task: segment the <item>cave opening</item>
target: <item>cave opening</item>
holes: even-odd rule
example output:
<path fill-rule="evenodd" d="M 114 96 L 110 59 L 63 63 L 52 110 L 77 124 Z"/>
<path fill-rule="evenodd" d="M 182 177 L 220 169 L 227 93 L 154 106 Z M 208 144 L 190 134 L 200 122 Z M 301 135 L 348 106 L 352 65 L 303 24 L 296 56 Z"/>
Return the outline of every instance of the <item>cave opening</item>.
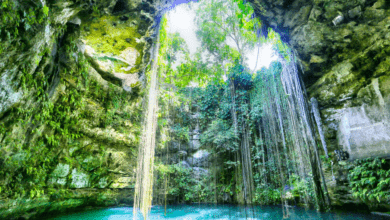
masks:
<path fill-rule="evenodd" d="M 148 74 L 152 83 L 159 81 L 158 85 L 152 84 L 147 96 L 149 100 L 147 115 L 158 109 L 158 118 L 149 117 L 144 127 L 156 128 L 157 134 L 149 130 L 144 131 L 148 138 L 154 133 L 153 141 L 141 141 L 137 177 L 135 204 L 135 213 L 139 208 L 144 216 L 149 216 L 150 204 L 166 205 L 196 202 L 201 203 L 219 203 L 230 202 L 247 205 L 256 204 L 271 204 L 267 197 L 260 198 L 265 190 L 270 193 L 280 192 L 273 202 L 282 204 L 282 215 L 287 218 L 290 212 L 288 206 L 292 201 L 296 180 L 312 188 L 300 192 L 299 198 L 308 206 L 316 205 L 323 211 L 330 204 L 318 154 L 313 122 L 305 92 L 298 69 L 295 55 L 286 43 L 280 35 L 270 28 L 262 26 L 262 22 L 257 18 L 251 5 L 243 1 L 206 0 L 185 4 L 174 4 L 162 19 L 158 41 L 155 48 L 158 57 Z M 152 199 L 145 186 L 150 187 L 151 181 L 156 181 L 153 187 L 154 195 Z M 204 196 L 197 194 L 197 190 L 204 190 Z M 308 170 L 314 174 L 310 177 L 306 174 Z M 156 94 L 162 94 L 156 102 Z M 178 150 L 172 150 L 172 146 L 178 146 Z M 150 160 L 154 160 L 154 165 L 150 165 Z M 156 174 L 153 180 L 151 173 Z"/>

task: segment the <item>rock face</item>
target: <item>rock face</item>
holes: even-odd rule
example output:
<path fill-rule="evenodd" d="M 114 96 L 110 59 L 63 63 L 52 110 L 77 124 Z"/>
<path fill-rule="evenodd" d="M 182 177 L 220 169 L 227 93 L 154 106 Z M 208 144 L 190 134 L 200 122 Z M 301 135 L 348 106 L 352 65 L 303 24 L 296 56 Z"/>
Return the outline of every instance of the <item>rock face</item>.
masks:
<path fill-rule="evenodd" d="M 281 34 L 282 39 L 290 45 L 295 51 L 301 67 L 303 79 L 306 86 L 309 98 L 314 97 L 319 101 L 319 106 L 324 127 L 325 137 L 330 152 L 337 150 L 343 150 L 348 152 L 351 160 L 372 157 L 390 157 L 389 109 L 390 99 L 390 3 L 385 0 L 357 0 L 349 1 L 309 0 L 249 0 L 255 8 L 256 15 L 262 19 L 264 24 Z M 349 194 L 344 181 L 339 181 L 336 185 L 330 187 L 332 198 L 339 205 L 343 203 L 359 202 L 349 196 L 336 197 L 341 194 Z M 341 173 L 345 173 L 346 169 L 335 166 L 336 176 L 347 176 L 338 174 L 338 168 Z"/>
<path fill-rule="evenodd" d="M 210 162 L 210 153 L 209 153 L 205 150 L 198 150 L 190 157 L 188 157 L 186 161 L 193 167 L 208 167 Z"/>
<path fill-rule="evenodd" d="M 155 23 L 154 18 L 158 12 L 153 2 L 117 0 L 107 1 L 43 1 L 41 6 L 24 1 L 12 1 L 8 7 L 21 14 L 30 8 L 36 11 L 36 17 L 43 20 L 30 23 L 20 20 L 19 34 L 10 29 L 13 24 L 0 22 L 2 32 L 0 36 L 1 49 L 0 64 L 0 219 L 37 217 L 43 213 L 63 211 L 69 208 L 84 207 L 89 205 L 104 206 L 123 203 L 132 204 L 137 152 L 142 114 L 142 81 L 144 70 L 149 62 L 150 52 L 155 34 Z M 7 8 L 0 7 L 0 15 L 13 16 Z M 5 36 L 10 32 L 10 40 Z"/>
<path fill-rule="evenodd" d="M 268 0 L 252 0 L 256 13 L 263 19 L 265 24 L 277 31 L 281 34 L 283 40 L 288 43 L 296 52 L 303 69 L 302 75 L 309 95 L 318 99 L 323 119 L 325 122 L 328 144 L 333 150 L 338 148 L 337 136 L 340 121 L 346 110 L 351 107 L 370 106 L 380 106 L 384 108 L 389 103 L 390 55 L 390 4 L 384 0 L 329 1 L 321 0 L 306 1 L 300 0 L 289 1 L 285 0 L 276 1 Z"/>
<path fill-rule="evenodd" d="M 338 142 L 339 146 L 342 146 L 343 150 L 348 152 L 351 160 L 357 159 L 361 159 L 369 157 L 381 157 L 390 155 L 390 128 L 388 122 L 389 109 L 366 106 L 348 108 L 344 110 L 339 126 L 338 135 Z"/>

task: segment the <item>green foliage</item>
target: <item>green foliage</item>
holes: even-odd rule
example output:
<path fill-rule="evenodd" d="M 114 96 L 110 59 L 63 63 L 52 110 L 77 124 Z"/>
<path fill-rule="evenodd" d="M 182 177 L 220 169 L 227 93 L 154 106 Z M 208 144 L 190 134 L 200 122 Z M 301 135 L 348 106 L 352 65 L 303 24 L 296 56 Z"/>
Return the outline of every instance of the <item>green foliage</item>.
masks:
<path fill-rule="evenodd" d="M 79 141 L 84 135 L 79 131 L 80 121 L 86 118 L 97 116 L 89 115 L 85 108 L 86 99 L 92 98 L 105 104 L 107 114 L 103 116 L 111 122 L 105 125 L 115 126 L 115 116 L 124 103 L 129 101 L 136 97 L 124 93 L 120 94 L 115 93 L 113 88 L 107 93 L 103 93 L 98 83 L 89 79 L 87 60 L 79 53 L 72 35 L 67 35 L 63 47 L 59 48 L 61 54 L 67 55 L 68 65 L 64 66 L 60 63 L 55 65 L 51 71 L 46 71 L 45 63 L 52 58 L 49 50 L 45 49 L 41 56 L 43 57 L 35 74 L 29 74 L 26 70 L 30 68 L 29 63 L 22 66 L 21 86 L 25 93 L 30 94 L 30 100 L 36 105 L 32 108 L 26 109 L 19 106 L 12 110 L 16 121 L 7 121 L 7 126 L 0 126 L 0 138 L 12 131 L 19 130 L 16 126 L 27 127 L 22 131 L 28 131 L 22 137 L 18 136 L 6 135 L 1 143 L 7 146 L 8 152 L 0 148 L 0 158 L 7 158 L 0 161 L 4 167 L 0 171 L 0 177 L 3 181 L 1 196 L 12 198 L 39 198 L 50 192 L 52 186 L 47 184 L 51 177 L 50 175 L 58 163 L 64 163 L 90 173 L 91 187 L 97 186 L 101 177 L 109 177 L 107 165 L 103 165 L 105 158 L 104 148 L 92 151 L 90 146 L 83 146 Z M 67 86 L 57 88 L 57 97 L 54 101 L 51 94 L 53 89 L 52 80 L 59 75 L 60 84 Z M 140 122 L 138 115 L 140 108 L 135 108 L 134 115 L 123 113 L 123 117 L 128 117 L 135 125 Z M 53 198 L 59 198 L 63 194 L 56 194 Z M 135 136 L 139 130 L 136 126 L 134 130 Z M 68 154 L 72 148 L 76 150 Z M 78 58 L 76 62 L 75 54 Z"/>
<path fill-rule="evenodd" d="M 2 0 L 0 7 L 0 16 L 1 20 L 0 25 L 0 42 L 4 40 L 13 40 L 23 35 L 27 32 L 31 33 L 37 29 L 44 21 L 48 19 L 49 15 L 49 7 L 45 6 L 39 1 L 35 0 L 30 2 L 18 2 L 16 5 L 14 0 Z"/>
<path fill-rule="evenodd" d="M 187 127 L 183 127 L 179 124 L 174 124 L 172 127 L 172 132 L 176 140 L 180 140 L 185 142 L 189 142 L 189 128 Z"/>
<path fill-rule="evenodd" d="M 289 52 L 290 54 L 290 49 L 287 44 L 284 43 L 281 39 L 280 35 L 275 32 L 274 30 L 270 29 L 269 30 L 267 38 L 268 40 L 272 45 L 274 50 L 279 53 L 279 55 L 285 59 L 286 61 L 290 61 L 290 57 Z"/>
<path fill-rule="evenodd" d="M 217 59 L 217 62 L 228 62 L 233 63 L 234 60 L 239 59 L 243 60 L 246 52 L 250 49 L 252 49 L 257 41 L 257 36 L 253 30 L 255 25 L 259 26 L 257 19 L 250 19 L 254 9 L 249 4 L 245 4 L 241 1 L 227 0 L 229 1 L 215 0 L 201 2 L 200 6 L 197 12 L 198 17 L 197 22 L 198 28 L 197 35 L 205 49 Z M 236 46 L 237 50 L 226 43 L 228 39 L 233 40 Z"/>
<path fill-rule="evenodd" d="M 252 76 L 249 72 L 247 68 L 245 68 L 245 66 L 238 64 L 237 64 L 231 68 L 229 77 L 230 77 L 234 84 L 234 87 L 238 89 L 249 90 L 252 88 L 253 84 Z"/>
<path fill-rule="evenodd" d="M 97 5 L 93 5 L 93 11 L 96 16 L 100 17 L 101 13 Z"/>
<path fill-rule="evenodd" d="M 233 152 L 239 149 L 233 144 L 235 139 L 234 131 L 230 124 L 229 125 L 226 121 L 216 118 L 218 119 L 213 120 L 208 126 L 207 130 L 201 135 L 201 141 L 204 145 L 211 144 L 214 146 L 216 153 Z"/>
<path fill-rule="evenodd" d="M 228 186 L 221 184 L 216 187 L 212 177 L 208 175 L 200 175 L 197 180 L 195 176 L 195 171 L 191 168 L 186 168 L 178 164 L 172 165 L 164 165 L 159 163 L 155 165 L 155 169 L 157 178 L 155 184 L 159 190 L 163 190 L 167 197 L 169 203 L 186 203 L 203 202 L 201 203 L 209 202 L 213 202 L 215 197 L 216 193 L 221 196 L 225 193 L 232 194 L 231 187 L 232 189 L 232 183 Z"/>
<path fill-rule="evenodd" d="M 160 77 L 162 77 L 165 83 L 174 85 L 178 87 L 183 87 L 188 86 L 190 82 L 194 81 L 200 83 L 209 76 L 210 71 L 207 69 L 207 65 L 200 60 L 202 60 L 198 52 L 194 57 L 190 58 L 189 50 L 187 45 L 183 38 L 177 33 L 172 34 L 167 32 L 167 21 L 165 17 L 162 22 L 162 26 L 160 32 L 160 44 L 159 59 Z M 172 67 L 180 61 L 182 62 L 175 68 Z"/>
<path fill-rule="evenodd" d="M 292 174 L 287 182 L 291 183 L 292 187 L 291 191 L 294 197 L 303 197 L 308 194 L 313 193 L 312 187 L 311 180 L 309 177 L 306 179 L 300 179 L 296 174 Z M 308 195 L 311 196 L 315 196 L 313 195 Z"/>
<path fill-rule="evenodd" d="M 198 16 L 197 24 L 198 28 L 197 35 L 202 43 L 202 48 L 192 56 L 189 56 L 188 47 L 182 38 L 177 34 L 169 34 L 166 32 L 167 26 L 166 18 L 163 19 L 160 41 L 161 45 L 159 63 L 160 68 L 164 69 L 164 74 L 165 82 L 180 87 L 188 86 L 192 82 L 197 84 L 198 86 L 203 87 L 212 82 L 216 84 L 223 84 L 223 76 L 229 67 L 234 65 L 235 60 L 243 60 L 247 52 L 254 47 L 258 40 L 256 35 L 253 29 L 261 24 L 255 19 L 250 19 L 253 13 L 253 9 L 249 4 L 242 1 L 232 0 L 226 1 L 214 0 L 202 2 L 197 12 Z M 180 56 L 182 62 L 174 69 L 170 67 L 178 60 Z M 233 40 L 237 49 L 230 46 L 226 41 Z M 208 52 L 205 57 L 205 51 Z"/>
<path fill-rule="evenodd" d="M 254 200 L 255 203 L 264 205 L 275 204 L 280 204 L 281 200 L 281 192 L 277 187 L 276 189 L 270 186 L 264 185 L 262 185 L 256 188 L 256 190 Z"/>
<path fill-rule="evenodd" d="M 332 167 L 332 154 L 330 153 L 328 153 L 328 157 L 327 157 L 324 155 L 320 155 L 320 157 L 325 169 L 328 170 L 330 170 Z"/>
<path fill-rule="evenodd" d="M 220 66 L 210 65 L 210 61 L 203 61 L 201 52 L 196 52 L 192 57 L 187 57 L 185 61 L 178 66 L 175 73 L 175 85 L 179 87 L 183 87 L 188 86 L 191 82 L 195 83 L 200 87 L 204 87 L 211 82 L 218 83 L 224 83 L 221 76 L 223 71 Z"/>
<path fill-rule="evenodd" d="M 298 197 L 306 195 L 311 189 L 309 185 L 310 181 L 291 176 L 281 170 L 290 171 L 292 164 L 298 163 L 284 155 L 290 153 L 280 149 L 278 156 L 275 151 L 277 147 L 270 143 L 265 143 L 261 140 L 259 132 L 261 121 L 265 113 L 264 103 L 276 103 L 271 99 L 277 97 L 281 108 L 285 108 L 288 104 L 283 86 L 280 79 L 282 65 L 276 61 L 268 69 L 264 69 L 254 74 L 245 66 L 245 54 L 264 41 L 256 36 L 255 30 L 259 28 L 261 22 L 251 18 L 253 11 L 252 7 L 241 0 L 214 0 L 200 2 L 197 23 L 198 27 L 197 36 L 202 44 L 202 48 L 190 57 L 185 41 L 177 34 L 167 34 L 167 22 L 164 17 L 160 34 L 159 74 L 163 82 L 161 89 L 159 120 L 160 143 L 161 148 L 169 146 L 169 142 L 175 140 L 183 140 L 188 141 L 188 132 L 194 130 L 194 121 L 200 124 L 201 149 L 206 149 L 216 155 L 221 161 L 220 166 L 222 171 L 215 177 L 210 177 L 208 185 L 191 180 L 186 172 L 168 165 L 164 175 L 160 172 L 159 177 L 171 178 L 170 183 L 170 195 L 178 199 L 180 195 L 187 201 L 220 201 L 225 195 L 236 196 L 242 192 L 242 186 L 238 184 L 240 171 L 243 166 L 238 150 L 245 144 L 250 150 L 253 168 L 255 187 L 255 203 L 264 204 L 275 204 L 280 202 L 283 190 L 281 175 L 286 179 L 290 178 L 286 184 L 293 187 L 292 193 Z M 281 56 L 288 58 L 288 48 L 275 32 L 269 31 L 270 41 Z M 199 88 L 186 87 L 192 83 Z M 276 160 L 277 156 L 283 160 L 282 164 Z M 227 82 L 223 80 L 223 76 L 228 77 Z M 244 136 L 248 140 L 244 144 Z M 275 130 L 276 135 L 280 134 Z M 188 183 L 186 188 L 184 183 Z M 179 175 L 174 174 L 172 170 Z M 233 42 L 233 46 L 229 42 Z"/>
<path fill-rule="evenodd" d="M 168 197 L 170 201 L 177 203 L 188 202 L 193 202 L 196 192 L 195 184 L 196 186 L 196 180 L 194 179 L 192 170 L 177 164 L 175 165 L 167 165 L 159 164 L 154 166 L 157 173 L 158 179 L 157 177 L 156 185 L 161 189 L 165 189 L 165 181 L 168 181 L 166 192 Z"/>
<path fill-rule="evenodd" d="M 7 142 L 15 145 L 18 156 L 11 157 L 11 162 L 5 169 L 0 172 L 0 175 L 12 180 L 6 185 L 11 188 L 8 192 L 14 192 L 7 196 L 25 196 L 28 190 L 30 198 L 38 198 L 44 194 L 43 189 L 46 185 L 46 178 L 58 161 L 58 153 L 60 145 L 72 140 L 77 139 L 80 135 L 77 130 L 71 130 L 77 125 L 78 119 L 73 117 L 68 113 L 80 107 L 80 102 L 75 102 L 80 99 L 80 94 L 77 90 L 73 90 L 68 93 L 63 95 L 56 105 L 51 101 L 48 93 L 50 86 L 47 78 L 43 72 L 38 72 L 35 78 L 31 78 L 27 73 L 23 81 L 25 83 L 24 88 L 29 88 L 34 91 L 33 96 L 40 104 L 39 108 L 35 109 L 26 109 L 18 108 L 17 113 L 19 120 L 22 124 L 31 124 L 33 125 L 28 136 L 37 135 L 38 139 L 31 144 L 28 142 L 23 143 L 18 140 L 7 139 Z M 11 178 L 17 173 L 22 176 L 19 178 Z"/>
<path fill-rule="evenodd" d="M 349 176 L 351 189 L 354 196 L 368 202 L 390 202 L 390 163 L 384 159 L 376 158 L 374 159 L 370 159 L 356 160 L 354 163 L 355 166 L 349 172 Z"/>

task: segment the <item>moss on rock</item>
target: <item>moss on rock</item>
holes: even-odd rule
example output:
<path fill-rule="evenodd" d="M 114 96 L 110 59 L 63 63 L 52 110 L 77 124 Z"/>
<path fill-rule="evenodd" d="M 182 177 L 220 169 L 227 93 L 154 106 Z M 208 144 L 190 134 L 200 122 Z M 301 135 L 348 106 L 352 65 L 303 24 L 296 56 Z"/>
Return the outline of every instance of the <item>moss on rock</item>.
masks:
<path fill-rule="evenodd" d="M 114 56 L 121 57 L 128 62 L 122 62 L 117 59 L 113 62 L 115 72 L 132 73 L 137 71 L 142 60 L 144 43 L 142 40 L 142 36 L 137 32 L 139 21 L 136 19 L 129 19 L 125 21 L 121 21 L 119 15 L 106 15 L 99 18 L 93 18 L 92 20 L 83 22 L 82 27 L 82 36 L 85 40 L 86 44 L 91 46 L 98 54 L 106 54 L 106 57 L 100 56 L 103 59 L 109 59 Z"/>

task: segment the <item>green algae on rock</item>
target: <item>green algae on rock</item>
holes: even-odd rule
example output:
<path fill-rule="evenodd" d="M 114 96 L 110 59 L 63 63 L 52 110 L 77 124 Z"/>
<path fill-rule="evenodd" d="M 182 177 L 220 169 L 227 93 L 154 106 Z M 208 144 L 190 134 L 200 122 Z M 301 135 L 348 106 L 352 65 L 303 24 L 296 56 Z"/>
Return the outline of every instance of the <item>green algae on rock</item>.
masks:
<path fill-rule="evenodd" d="M 125 60 L 127 62 L 118 63 L 114 63 L 115 67 L 115 71 L 119 72 L 120 71 L 126 73 L 134 73 L 139 71 L 140 65 L 143 55 L 143 50 L 145 43 L 142 36 L 139 34 L 137 25 L 139 22 L 135 19 L 129 19 L 125 21 L 120 21 L 121 15 L 113 16 L 106 15 L 99 18 L 95 18 L 89 21 L 83 22 L 81 26 L 82 32 L 82 38 L 84 38 L 86 44 L 91 46 L 97 53 L 101 54 L 101 59 L 106 55 L 109 57 L 119 57 Z M 123 65 L 127 63 L 127 66 Z M 121 61 L 117 59 L 116 61 Z"/>

